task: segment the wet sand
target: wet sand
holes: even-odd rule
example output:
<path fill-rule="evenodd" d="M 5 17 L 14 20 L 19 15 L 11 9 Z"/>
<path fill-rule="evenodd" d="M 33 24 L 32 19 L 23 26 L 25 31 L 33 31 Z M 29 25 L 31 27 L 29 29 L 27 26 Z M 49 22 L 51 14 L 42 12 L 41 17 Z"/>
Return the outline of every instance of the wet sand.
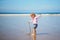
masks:
<path fill-rule="evenodd" d="M 22 17 L 18 16 L 14 17 L 16 16 L 12 17 L 14 16 L 5 17 L 7 16 L 3 17 L 5 16 L 1 17 L 0 15 L 0 40 L 32 40 L 32 39 L 31 35 L 28 34 L 30 30 L 29 29 L 28 25 L 27 25 L 26 21 L 29 20 L 29 17 L 23 17 L 21 16 Z M 39 26 L 38 26 L 36 34 L 37 38 L 35 39 L 40 40 L 60 40 L 60 16 L 56 16 L 52 17 L 51 16 L 49 17 L 43 17 L 40 19 L 39 20 Z M 31 24 L 31 26 L 32 26 L 32 25 Z"/>

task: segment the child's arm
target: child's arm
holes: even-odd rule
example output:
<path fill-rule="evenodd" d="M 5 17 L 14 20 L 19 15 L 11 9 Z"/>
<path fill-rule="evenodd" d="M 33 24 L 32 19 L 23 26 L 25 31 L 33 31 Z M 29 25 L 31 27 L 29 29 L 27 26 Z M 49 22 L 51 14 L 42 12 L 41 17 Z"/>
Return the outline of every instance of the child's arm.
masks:
<path fill-rule="evenodd" d="M 39 14 L 35 17 L 37 18 L 41 17 L 41 14 Z"/>

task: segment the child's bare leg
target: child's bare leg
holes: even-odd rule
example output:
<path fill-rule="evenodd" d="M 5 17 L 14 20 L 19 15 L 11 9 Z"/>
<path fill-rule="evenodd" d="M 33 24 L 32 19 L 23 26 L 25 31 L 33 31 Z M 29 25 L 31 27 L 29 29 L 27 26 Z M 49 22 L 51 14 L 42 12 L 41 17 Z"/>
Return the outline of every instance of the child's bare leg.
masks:
<path fill-rule="evenodd" d="M 32 39 L 35 40 L 36 40 L 36 29 L 33 29 L 32 34 Z"/>

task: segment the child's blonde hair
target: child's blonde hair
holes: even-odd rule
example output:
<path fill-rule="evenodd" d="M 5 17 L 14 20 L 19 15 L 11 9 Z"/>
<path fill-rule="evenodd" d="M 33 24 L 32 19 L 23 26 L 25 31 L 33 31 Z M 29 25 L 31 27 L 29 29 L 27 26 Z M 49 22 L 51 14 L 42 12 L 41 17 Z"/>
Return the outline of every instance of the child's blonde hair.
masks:
<path fill-rule="evenodd" d="M 36 16 L 33 12 L 30 16 L 32 17 L 33 15 L 35 17 Z"/>

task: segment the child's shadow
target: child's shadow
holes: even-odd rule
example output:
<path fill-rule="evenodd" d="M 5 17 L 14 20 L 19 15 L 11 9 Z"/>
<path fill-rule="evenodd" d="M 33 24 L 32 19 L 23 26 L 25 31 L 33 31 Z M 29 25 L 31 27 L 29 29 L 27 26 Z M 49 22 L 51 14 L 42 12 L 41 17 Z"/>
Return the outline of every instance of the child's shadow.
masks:
<path fill-rule="evenodd" d="M 48 35 L 48 33 L 38 33 L 35 35 Z"/>

